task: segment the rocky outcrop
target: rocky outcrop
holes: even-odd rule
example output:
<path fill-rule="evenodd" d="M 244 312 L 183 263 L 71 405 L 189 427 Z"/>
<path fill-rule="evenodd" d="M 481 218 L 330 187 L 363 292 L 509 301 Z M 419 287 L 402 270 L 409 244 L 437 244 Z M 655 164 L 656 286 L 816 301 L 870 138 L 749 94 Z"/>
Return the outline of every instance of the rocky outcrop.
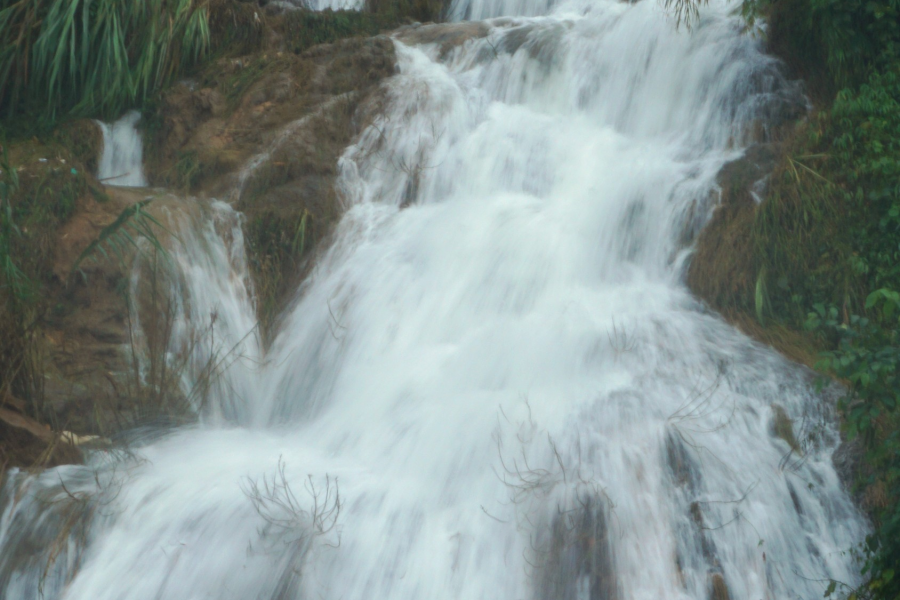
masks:
<path fill-rule="evenodd" d="M 751 229 L 757 206 L 761 198 L 766 178 L 774 167 L 777 159 L 776 147 L 768 144 L 761 144 L 749 148 L 744 156 L 725 165 L 722 169 L 717 180 L 721 196 L 711 220 L 701 232 L 697 240 L 688 275 L 688 285 L 696 295 L 718 310 L 726 310 L 737 307 L 752 310 L 752 306 L 747 306 L 747 299 L 753 298 L 753 288 L 756 282 L 756 266 L 751 263 L 753 257 Z"/>
<path fill-rule="evenodd" d="M 719 198 L 711 218 L 696 238 L 687 276 L 688 286 L 694 294 L 748 336 L 774 348 L 793 361 L 813 367 L 817 360 L 816 348 L 805 334 L 771 322 L 761 323 L 756 315 L 757 287 L 760 276 L 760 266 L 755 262 L 759 253 L 754 246 L 753 228 L 761 205 L 765 197 L 770 175 L 783 159 L 784 148 L 778 142 L 750 146 L 742 157 L 725 165 L 718 176 Z"/>
<path fill-rule="evenodd" d="M 125 321 L 121 273 L 109 264 L 86 262 L 78 275 L 71 272 L 76 258 L 123 209 L 123 201 L 105 192 L 93 175 L 103 140 L 96 123 L 87 120 L 65 123 L 44 140 L 30 139 L 11 144 L 8 149 L 9 165 L 17 170 L 19 184 L 10 198 L 18 231 L 11 239 L 16 263 L 28 283 L 20 294 L 13 294 L 7 289 L 0 290 L 0 406 L 3 411 L 0 435 L 0 462 L 12 465 L 56 464 L 78 460 L 81 455 L 60 436 L 67 429 L 83 434 L 98 434 L 94 410 L 96 395 L 110 373 L 121 372 L 126 366 L 121 351 Z"/>
<path fill-rule="evenodd" d="M 246 233 L 264 324 L 274 318 L 286 297 L 293 292 L 313 249 L 327 236 L 343 210 L 335 185 L 340 155 L 378 109 L 382 83 L 397 70 L 393 43 L 384 36 L 348 39 L 314 47 L 300 54 L 265 50 L 212 63 L 193 80 L 176 83 L 143 118 L 146 171 L 151 184 L 194 196 L 227 200 L 244 213 Z M 77 258 L 126 207 L 162 191 L 105 187 L 94 178 L 103 141 L 97 125 L 89 120 L 63 124 L 46 142 L 22 141 L 11 148 L 10 157 L 22 184 L 16 200 L 31 220 L 19 223 L 25 233 L 27 270 L 40 280 L 42 298 L 29 307 L 28 326 L 16 331 L 17 345 L 1 344 L 0 354 L 19 357 L 9 373 L 0 373 L 0 392 L 12 392 L 28 401 L 2 402 L 0 418 L 0 465 L 21 466 L 77 461 L 81 456 L 75 446 L 89 435 L 108 435 L 125 420 L 132 423 L 136 408 L 130 384 L 135 367 L 129 357 L 128 279 L 121 263 L 114 260 L 85 261 L 72 273 Z M 0 320 L 15 328 L 15 318 L 5 305 Z M 154 203 L 174 208 L 185 202 L 173 200 Z M 55 204 L 40 204 L 44 194 Z"/>
<path fill-rule="evenodd" d="M 314 47 L 298 55 L 287 52 L 263 52 L 253 56 L 221 60 L 192 80 L 178 84 L 164 96 L 148 126 L 147 169 L 152 184 L 182 189 L 196 195 L 230 200 L 246 217 L 246 232 L 264 326 L 276 316 L 288 294 L 295 289 L 308 253 L 328 234 L 343 210 L 335 186 L 339 157 L 381 102 L 381 83 L 397 70 L 393 43 L 385 36 L 363 39 L 350 39 Z"/>
<path fill-rule="evenodd" d="M 438 55 L 441 60 L 445 58 L 456 48 L 461 46 L 467 41 L 488 36 L 491 29 L 486 23 L 478 21 L 443 24 L 416 24 L 399 29 L 396 35 L 398 40 L 408 45 L 432 44 L 438 48 Z"/>

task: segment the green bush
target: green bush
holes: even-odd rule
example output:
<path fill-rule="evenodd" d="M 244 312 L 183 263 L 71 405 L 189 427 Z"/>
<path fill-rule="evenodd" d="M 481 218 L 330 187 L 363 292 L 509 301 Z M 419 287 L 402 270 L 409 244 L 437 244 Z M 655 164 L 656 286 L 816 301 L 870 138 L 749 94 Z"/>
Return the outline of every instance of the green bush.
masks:
<path fill-rule="evenodd" d="M 900 60 L 889 68 L 873 73 L 858 91 L 845 90 L 839 93 L 831 112 L 833 123 L 832 166 L 846 183 L 848 202 L 856 208 L 851 225 L 858 240 L 858 269 L 866 275 L 873 288 L 885 286 L 900 290 Z"/>
<path fill-rule="evenodd" d="M 900 597 L 900 577 L 894 580 L 894 573 L 900 573 L 900 426 L 897 419 L 900 401 L 900 292 L 882 288 L 870 294 L 865 305 L 869 316 L 852 315 L 847 322 L 842 322 L 836 309 L 819 304 L 809 316 L 807 327 L 832 332 L 839 340 L 836 349 L 823 354 L 819 368 L 836 375 L 848 383 L 849 393 L 840 403 L 849 440 L 860 436 L 865 450 L 866 463 L 860 471 L 857 484 L 864 488 L 879 486 L 883 489 L 885 498 L 880 505 L 870 506 L 876 526 L 863 548 L 865 584 L 847 596 L 851 599 L 895 599 Z"/>
<path fill-rule="evenodd" d="M 760 269 L 765 273 L 768 309 L 785 320 L 800 324 L 813 304 L 837 305 L 845 322 L 852 312 L 863 313 L 865 300 L 871 291 L 883 287 L 900 290 L 900 70 L 896 68 L 874 73 L 857 90 L 845 89 L 838 94 L 830 110 L 813 117 L 773 177 L 767 199 L 757 212 L 753 233 Z"/>

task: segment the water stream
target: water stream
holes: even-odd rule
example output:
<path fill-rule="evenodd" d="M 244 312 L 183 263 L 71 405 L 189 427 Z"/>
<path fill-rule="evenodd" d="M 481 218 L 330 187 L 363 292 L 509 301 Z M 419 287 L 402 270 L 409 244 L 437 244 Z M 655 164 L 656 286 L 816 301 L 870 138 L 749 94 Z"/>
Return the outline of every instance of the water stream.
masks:
<path fill-rule="evenodd" d="M 98 172 L 98 177 L 104 184 L 127 187 L 143 187 L 147 185 L 143 169 L 143 156 L 142 139 L 136 128 L 141 118 L 139 111 L 129 111 L 121 118 L 115 122 L 110 124 L 99 122 L 103 137 L 103 149 L 100 160 Z"/>
<path fill-rule="evenodd" d="M 783 106 L 797 101 L 795 90 L 726 3 L 705 7 L 693 31 L 677 30 L 655 2 L 472 0 L 454 7 L 461 18 L 525 15 L 491 21 L 489 36 L 470 39 L 442 57 L 438 47 L 397 45 L 400 73 L 392 79 L 385 110 L 342 157 L 339 187 L 347 209 L 332 246 L 301 290 L 265 354 L 251 334 L 255 313 L 236 213 L 217 203 L 177 252 L 189 325 L 215 313 L 225 346 L 240 348 L 201 413 L 200 424 L 137 442 L 125 458 L 96 451 L 85 466 L 62 467 L 37 475 L 14 473 L 6 484 L 0 524 L 0 587 L 9 599 L 46 597 L 72 600 L 323 599 L 686 600 L 820 598 L 829 578 L 854 582 L 854 567 L 845 551 L 860 541 L 867 527 L 840 482 L 830 459 L 838 441 L 832 407 L 813 391 L 809 374 L 745 338 L 693 299 L 682 281 L 691 236 L 713 208 L 716 174 Z M 798 448 L 774 432 L 787 416 L 793 424 Z M 200 346 L 199 363 L 216 348 Z"/>

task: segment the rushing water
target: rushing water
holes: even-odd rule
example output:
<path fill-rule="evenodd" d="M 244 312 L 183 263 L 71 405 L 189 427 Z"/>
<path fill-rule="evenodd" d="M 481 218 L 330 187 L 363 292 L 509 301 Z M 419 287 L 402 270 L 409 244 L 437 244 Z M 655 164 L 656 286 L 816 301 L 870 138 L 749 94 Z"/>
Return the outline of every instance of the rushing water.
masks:
<path fill-rule="evenodd" d="M 567 3 L 475 0 L 455 6 L 460 16 L 543 15 L 492 21 L 488 32 L 449 51 L 396 43 L 401 71 L 392 81 L 386 110 L 342 157 L 339 187 L 348 207 L 332 248 L 303 287 L 264 356 L 252 334 L 253 306 L 236 214 L 217 203 L 204 225 L 194 226 L 176 260 L 184 272 L 181 342 L 205 315 L 217 315 L 220 348 L 240 348 L 204 408 L 201 424 L 136 444 L 129 458 L 113 459 L 98 450 L 86 466 L 61 467 L 38 476 L 17 473 L 7 481 L 1 522 L 0 585 L 8 598 L 50 597 L 76 600 L 306 598 L 613 600 L 726 598 L 752 600 L 821 597 L 825 579 L 856 580 L 847 550 L 861 539 L 866 526 L 839 482 L 830 458 L 838 440 L 830 406 L 814 393 L 806 373 L 743 337 L 692 298 L 682 282 L 688 239 L 709 213 L 716 172 L 795 94 L 725 4 L 706 8 L 692 33 L 676 29 L 656 4 L 577 0 Z M 800 449 L 774 434 L 776 421 L 785 413 L 792 421 Z M 198 346 L 197 365 L 217 350 Z"/>
<path fill-rule="evenodd" d="M 143 156 L 142 139 L 136 127 L 140 120 L 140 113 L 136 111 L 130 111 L 117 121 L 111 124 L 99 122 L 103 136 L 103 149 L 99 166 L 98 179 L 108 185 L 135 187 L 142 187 L 148 185 L 143 170 Z"/>
<path fill-rule="evenodd" d="M 363 7 L 364 0 L 270 0 L 267 5 L 279 10 L 285 11 L 296 10 L 313 10 L 318 11 L 330 9 L 333 10 L 357 10 Z"/>

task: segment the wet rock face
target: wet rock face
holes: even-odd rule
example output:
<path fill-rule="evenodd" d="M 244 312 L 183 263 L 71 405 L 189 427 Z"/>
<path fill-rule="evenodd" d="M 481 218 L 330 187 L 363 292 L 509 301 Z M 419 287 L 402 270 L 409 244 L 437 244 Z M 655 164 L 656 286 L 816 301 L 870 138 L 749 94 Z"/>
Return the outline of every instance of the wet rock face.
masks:
<path fill-rule="evenodd" d="M 413 25 L 400 29 L 396 35 L 397 39 L 407 45 L 417 45 L 432 44 L 437 46 L 439 58 L 443 60 L 454 49 L 473 39 L 483 38 L 489 35 L 490 27 L 482 22 L 458 22 L 460 23 Z"/>
<path fill-rule="evenodd" d="M 753 194 L 759 189 L 758 183 L 766 178 L 777 165 L 779 147 L 775 144 L 763 143 L 749 146 L 742 157 L 726 164 L 719 173 L 717 181 L 723 192 L 723 201 L 745 201 L 753 198 Z"/>
<path fill-rule="evenodd" d="M 351 39 L 314 47 L 299 55 L 286 52 L 264 52 L 239 58 L 222 59 L 199 75 L 197 80 L 181 82 L 165 94 L 154 114 L 147 116 L 147 172 L 152 184 L 198 192 L 204 195 L 224 195 L 236 182 L 237 173 L 252 157 L 269 150 L 286 126 L 324 110 L 334 119 L 345 121 L 343 130 L 316 140 L 324 144 L 346 147 L 359 126 L 353 119 L 356 108 L 377 90 L 378 85 L 395 71 L 394 46 L 388 38 L 380 36 L 366 39 Z M 319 162 L 336 164 L 338 154 L 332 147 L 320 151 Z M 349 95 L 341 106 L 331 106 L 338 96 Z"/>
<path fill-rule="evenodd" d="M 302 276 L 307 254 L 330 232 L 343 210 L 334 184 L 338 171 L 338 158 L 375 113 L 381 99 L 381 84 L 397 70 L 393 43 L 388 37 L 379 36 L 366 39 L 348 39 L 316 46 L 298 55 L 288 52 L 264 52 L 235 59 L 223 59 L 200 74 L 196 81 L 182 82 L 165 95 L 155 115 L 148 118 L 147 171 L 151 183 L 228 201 L 245 215 L 245 232 L 258 295 L 263 328 L 274 319 Z"/>
<path fill-rule="evenodd" d="M 710 592 L 709 596 L 710 600 L 730 600 L 730 594 L 727 585 L 723 576 L 718 573 L 713 573 L 710 578 Z"/>
<path fill-rule="evenodd" d="M 603 500 L 589 497 L 578 507 L 569 511 L 560 511 L 553 519 L 549 537 L 538 551 L 539 566 L 538 571 L 537 600 L 617 600 L 619 596 L 612 548 L 607 523 L 607 507 Z"/>

